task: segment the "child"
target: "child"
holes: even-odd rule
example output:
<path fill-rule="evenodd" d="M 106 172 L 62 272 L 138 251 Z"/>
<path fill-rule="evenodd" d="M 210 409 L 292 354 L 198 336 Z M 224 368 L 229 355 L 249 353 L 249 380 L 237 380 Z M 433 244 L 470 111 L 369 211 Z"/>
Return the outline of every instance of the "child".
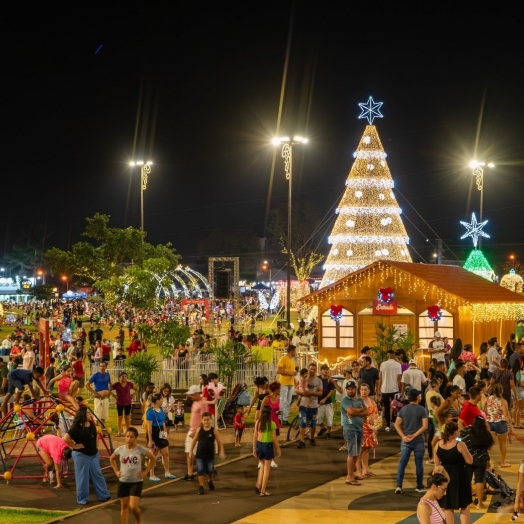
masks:
<path fill-rule="evenodd" d="M 225 459 L 224 447 L 217 430 L 212 427 L 212 418 L 209 412 L 202 413 L 202 420 L 201 425 L 196 431 L 191 444 L 190 455 L 195 457 L 196 466 L 199 484 L 198 495 L 204 495 L 204 480 L 206 473 L 208 476 L 208 486 L 212 492 L 215 488 L 213 482 L 215 440 L 219 447 L 219 457 Z M 197 446 L 196 453 L 194 453 L 195 446 Z"/>
<path fill-rule="evenodd" d="M 244 410 L 244 406 L 237 406 L 237 412 L 234 418 L 233 425 L 235 432 L 235 447 L 241 447 L 241 440 L 243 432 L 245 428 L 244 418 L 243 414 Z"/>
<path fill-rule="evenodd" d="M 65 365 L 61 374 L 57 376 L 48 383 L 50 387 L 56 380 L 58 383 L 58 394 L 61 401 L 63 402 L 67 401 L 76 409 L 78 409 L 78 405 L 75 398 L 79 385 L 78 381 L 73 379 L 73 369 L 71 365 Z"/>
<path fill-rule="evenodd" d="M 260 418 L 256 423 L 253 435 L 253 455 L 261 461 L 262 465 L 258 471 L 258 477 L 256 487 L 257 492 L 259 492 L 261 497 L 271 495 L 266 491 L 268 482 L 271 464 L 274 458 L 280 457 L 281 453 L 276 433 L 276 424 L 271 420 L 272 408 L 266 405 L 262 408 Z"/>
<path fill-rule="evenodd" d="M 119 480 L 117 494 L 121 501 L 121 522 L 127 524 L 129 517 L 129 508 L 133 513 L 138 524 L 142 522 L 140 509 L 138 505 L 142 490 L 143 484 L 143 480 L 155 464 L 155 456 L 152 451 L 135 443 L 138 436 L 138 431 L 133 427 L 129 427 L 126 432 L 125 436 L 126 444 L 117 448 L 111 456 L 110 461 L 112 467 Z M 142 470 L 142 465 L 144 457 L 148 459 L 146 468 Z M 120 468 L 118 470 L 116 460 L 120 456 Z"/>
<path fill-rule="evenodd" d="M 303 395 L 309 390 L 307 378 L 308 376 L 308 368 L 303 368 L 300 372 L 300 378 L 295 388 L 298 395 L 296 403 L 298 405 L 300 405 L 301 399 Z M 307 407 L 310 407 L 311 398 L 307 396 Z"/>
<path fill-rule="evenodd" d="M 58 489 L 62 487 L 60 473 L 62 461 L 70 458 L 72 450 L 64 440 L 57 436 L 49 434 L 42 437 L 36 442 L 38 453 L 43 461 L 49 483 L 52 483 L 56 476 L 56 484 L 55 489 Z M 76 444 L 74 449 L 79 449 L 85 446 L 82 444 Z"/>
<path fill-rule="evenodd" d="M 175 431 L 177 430 L 178 424 L 182 424 L 182 428 L 185 428 L 184 414 L 185 412 L 184 408 L 184 404 L 182 400 L 178 400 L 175 409 L 174 417 L 174 421 Z"/>

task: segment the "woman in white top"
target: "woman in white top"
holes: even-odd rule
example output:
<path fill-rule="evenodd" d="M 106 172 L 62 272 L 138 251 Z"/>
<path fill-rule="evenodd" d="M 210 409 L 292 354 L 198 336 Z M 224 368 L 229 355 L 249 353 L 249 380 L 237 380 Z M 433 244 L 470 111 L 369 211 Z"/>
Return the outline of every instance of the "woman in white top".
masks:
<path fill-rule="evenodd" d="M 23 356 L 23 369 L 28 370 L 33 370 L 33 368 L 35 364 L 35 354 L 33 350 L 32 349 L 31 345 L 27 344 L 25 348 L 25 350 L 22 356 Z"/>
<path fill-rule="evenodd" d="M 173 415 L 175 411 L 175 400 L 172 394 L 172 390 L 171 386 L 166 382 L 162 387 L 160 392 L 162 396 L 162 400 L 161 407 L 163 411 L 166 418 L 166 429 L 168 433 L 173 425 Z"/>

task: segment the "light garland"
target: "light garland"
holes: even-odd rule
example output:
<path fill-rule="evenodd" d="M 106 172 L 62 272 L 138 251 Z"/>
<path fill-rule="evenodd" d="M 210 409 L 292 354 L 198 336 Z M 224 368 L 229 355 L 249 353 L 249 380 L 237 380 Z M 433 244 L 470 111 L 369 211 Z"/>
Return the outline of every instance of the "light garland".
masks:
<path fill-rule="evenodd" d="M 351 207 L 340 207 L 335 210 L 336 214 L 345 215 L 352 215 L 359 216 L 372 215 L 395 214 L 399 215 L 403 212 L 400 207 L 388 206 L 373 206 L 367 207 L 353 206 Z M 362 197 L 362 191 L 358 191 L 354 193 L 358 198 Z"/>
<path fill-rule="evenodd" d="M 277 288 L 271 299 L 269 307 L 270 310 L 275 310 L 278 308 L 279 300 L 279 292 L 278 288 Z"/>
<path fill-rule="evenodd" d="M 336 209 L 337 216 L 328 242 L 333 245 L 324 265 L 325 272 L 320 288 L 372 263 L 378 259 L 387 259 L 411 262 L 408 249 L 409 239 L 401 218 L 402 212 L 393 193 L 394 183 L 386 161 L 386 156 L 375 126 L 367 126 L 355 153 L 355 158 L 346 182 L 346 190 Z M 367 169 L 372 163 L 373 169 Z"/>
<path fill-rule="evenodd" d="M 501 286 L 514 292 L 521 293 L 523 288 L 524 281 L 523 281 L 522 277 L 516 274 L 514 269 L 512 269 L 509 274 L 503 276 L 500 282 Z"/>
<path fill-rule="evenodd" d="M 269 305 L 263 293 L 259 289 L 258 293 L 259 303 L 260 308 L 267 310 L 269 309 Z"/>
<path fill-rule="evenodd" d="M 385 189 L 392 189 L 394 186 L 394 181 L 385 179 L 365 178 L 355 178 L 353 179 L 348 179 L 345 184 L 348 188 L 357 189 L 366 189 L 370 188 Z"/>

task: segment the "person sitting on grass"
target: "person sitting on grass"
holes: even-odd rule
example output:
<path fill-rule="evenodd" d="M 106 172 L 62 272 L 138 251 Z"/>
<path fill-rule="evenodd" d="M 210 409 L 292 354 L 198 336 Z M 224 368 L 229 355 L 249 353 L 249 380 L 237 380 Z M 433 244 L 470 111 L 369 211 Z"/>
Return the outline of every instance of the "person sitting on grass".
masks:
<path fill-rule="evenodd" d="M 55 489 L 63 488 L 60 475 L 61 461 L 71 459 L 72 449 L 65 441 L 66 440 L 54 435 L 50 434 L 42 437 L 36 443 L 37 450 L 39 455 L 43 461 L 49 483 L 53 483 L 56 477 L 56 484 Z M 84 447 L 83 444 L 76 444 L 73 449 L 80 449 Z"/>
<path fill-rule="evenodd" d="M 212 427 L 212 418 L 209 412 L 202 413 L 202 420 L 201 425 L 196 431 L 191 444 L 190 456 L 194 457 L 196 466 L 199 485 L 198 494 L 203 496 L 204 492 L 204 485 L 205 475 L 208 475 L 208 486 L 211 491 L 215 490 L 213 482 L 215 440 L 219 448 L 219 455 L 221 459 L 225 459 L 224 447 L 219 435 L 218 430 Z M 197 446 L 196 453 L 194 447 Z"/>
<path fill-rule="evenodd" d="M 126 444 L 117 448 L 110 457 L 111 466 L 116 475 L 119 479 L 117 496 L 121 499 L 121 524 L 127 524 L 129 520 L 129 508 L 132 511 L 138 524 L 142 522 L 140 507 L 138 506 L 143 486 L 143 481 L 155 463 L 155 456 L 153 452 L 142 446 L 136 444 L 138 433 L 137 429 L 133 427 L 128 427 L 125 434 Z M 148 459 L 146 468 L 142 469 L 144 458 Z M 120 467 L 117 467 L 117 457 L 119 457 Z"/>
<path fill-rule="evenodd" d="M 39 395 L 35 390 L 32 384 L 35 380 L 40 386 L 45 395 L 50 395 L 50 393 L 44 386 L 41 379 L 44 375 L 44 371 L 42 367 L 37 367 L 33 370 L 15 369 L 8 373 L 9 386 L 8 391 L 3 400 L 2 406 L 1 408 L 3 417 L 7 412 L 10 398 L 15 394 L 15 404 L 18 404 L 26 386 L 29 388 L 32 398 L 38 399 Z"/>

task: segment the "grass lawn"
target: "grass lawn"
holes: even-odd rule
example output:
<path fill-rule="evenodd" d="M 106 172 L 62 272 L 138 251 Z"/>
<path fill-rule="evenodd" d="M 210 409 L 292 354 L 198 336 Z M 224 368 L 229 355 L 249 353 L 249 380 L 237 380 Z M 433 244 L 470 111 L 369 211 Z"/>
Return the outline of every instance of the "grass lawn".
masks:
<path fill-rule="evenodd" d="M 54 519 L 62 517 L 69 514 L 71 512 L 59 511 L 51 511 L 36 509 L 19 509 L 0 508 L 0 521 L 3 524 L 39 524 Z"/>

